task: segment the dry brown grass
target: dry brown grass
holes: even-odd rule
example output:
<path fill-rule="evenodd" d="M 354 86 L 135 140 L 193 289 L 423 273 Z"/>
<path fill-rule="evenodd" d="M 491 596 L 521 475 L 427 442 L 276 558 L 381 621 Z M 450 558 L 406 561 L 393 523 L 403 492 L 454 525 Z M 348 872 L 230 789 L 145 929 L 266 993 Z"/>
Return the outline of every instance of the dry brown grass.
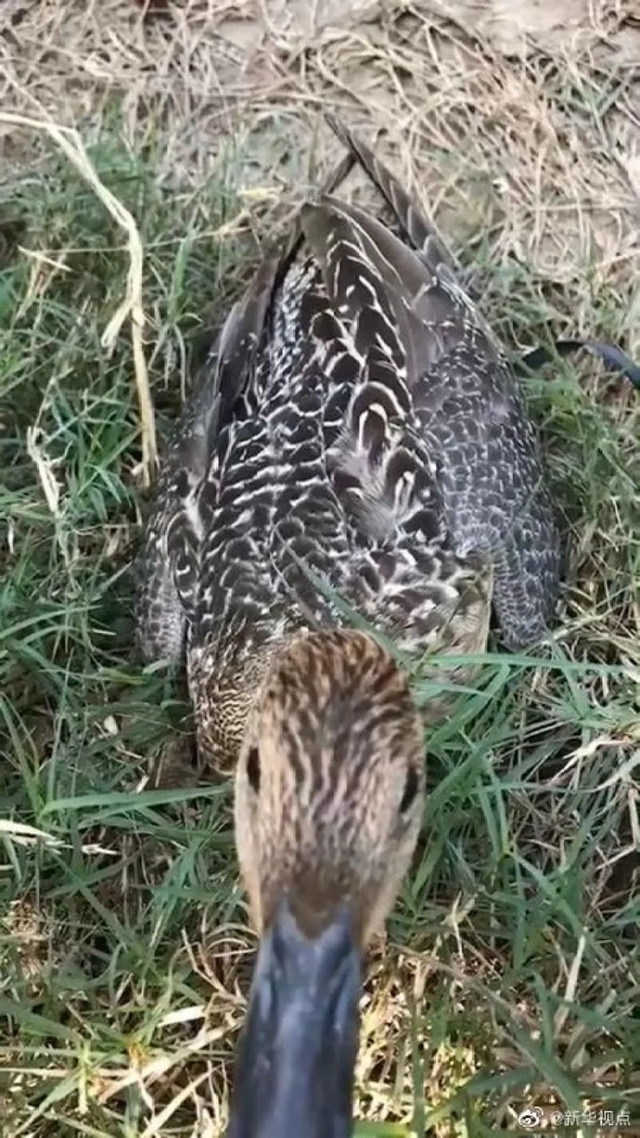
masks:
<path fill-rule="evenodd" d="M 604 281 L 626 270 L 636 251 L 633 240 L 639 178 L 640 108 L 633 63 L 640 55 L 640 33 L 634 4 L 578 0 L 529 4 L 452 0 L 448 3 L 344 3 L 338 26 L 323 23 L 339 6 L 331 3 L 281 5 L 269 0 L 257 3 L 168 3 L 166 13 L 125 0 L 74 4 L 53 0 L 5 0 L 0 97 L 3 108 L 31 115 L 44 111 L 58 122 L 94 129 L 96 120 L 116 99 L 135 145 L 159 130 L 166 175 L 198 183 L 215 158 L 222 137 L 240 128 L 268 135 L 269 147 L 257 177 L 274 176 L 287 153 L 308 154 L 320 110 L 333 109 L 367 130 L 389 132 L 408 180 L 421 186 L 431 205 L 461 238 L 477 231 L 479 219 L 488 233 L 501 232 L 494 254 L 530 258 L 542 274 L 563 285 L 596 257 Z M 4 158 L 23 145 L 12 129 L 4 127 Z M 548 17 L 565 6 L 574 18 L 558 29 Z M 318 31 L 308 31 L 303 11 L 319 8 Z M 273 147 L 273 122 L 282 126 L 281 147 Z M 517 35 L 530 16 L 537 35 Z"/>
<path fill-rule="evenodd" d="M 232 136 L 243 144 L 235 214 L 215 221 L 215 240 L 241 232 L 264 233 L 336 153 L 319 113 L 329 108 L 362 130 L 420 197 L 472 274 L 474 288 L 506 341 L 514 348 L 565 333 L 621 340 L 640 356 L 640 27 L 635 0 L 377 2 L 183 3 L 141 6 L 131 0 L 4 0 L 0 14 L 0 105 L 3 111 L 75 127 L 87 142 L 119 129 L 177 206 L 211 236 L 197 197 Z M 529 667 L 513 676 L 495 663 L 494 705 L 481 702 L 432 741 L 439 774 L 418 869 L 393 925 L 396 942 L 377 950 L 365 1001 L 358 1075 L 361 1117 L 396 1121 L 375 1133 L 405 1135 L 423 1096 L 438 1134 L 481 1133 L 514 1125 L 515 1110 L 527 1101 L 553 1102 L 595 1101 L 612 1088 L 637 1104 L 640 1049 L 625 1051 L 640 983 L 629 927 L 639 833 L 637 808 L 639 628 L 637 581 L 638 408 L 633 393 L 586 362 L 577 382 L 532 384 L 531 393 L 574 532 L 573 582 L 556 643 L 567 668 Z M 60 709 L 68 695 L 53 695 L 39 679 L 60 657 L 19 658 L 30 679 L 1 681 L 18 717 L 7 736 L 30 778 L 29 795 L 9 799 L 17 817 L 57 834 L 69 857 L 55 864 L 11 854 L 18 904 L 7 909 L 0 949 L 7 949 L 5 996 L 30 1011 L 2 1051 L 10 1087 L 7 1135 L 215 1138 L 225 1117 L 225 1089 L 255 943 L 241 921 L 226 813 L 171 791 L 146 798 L 148 745 L 138 723 L 152 718 L 162 690 L 132 679 L 121 704 L 103 672 L 128 666 L 128 643 L 97 666 L 89 620 L 82 668 L 96 667 L 69 728 Z M 185 367 L 182 334 L 167 317 L 154 259 L 144 278 L 145 348 L 157 398 Z M 77 761 L 110 769 L 88 804 L 46 812 L 65 792 L 48 772 L 60 733 L 74 734 L 86 699 L 97 702 Z M 44 135 L 0 121 L 0 198 L 11 198 L 14 185 L 48 178 L 52 151 Z M 35 323 L 46 323 L 47 300 L 59 303 L 63 266 L 81 264 L 81 237 L 53 227 L 37 235 L 37 280 L 30 297 Z M 127 495 L 139 478 L 128 457 L 120 512 L 111 510 L 104 556 L 108 571 L 128 532 Z M 47 573 L 60 591 L 92 572 L 81 550 Z M 37 520 L 33 549 L 58 539 L 38 514 L 36 476 L 26 515 Z M 55 449 L 56 434 L 43 401 L 42 446 Z M 63 387 L 69 358 L 52 352 L 52 366 Z M 82 873 L 76 863 L 78 820 L 85 822 Z M 117 787 L 127 798 L 113 808 L 101 797 Z M 109 313 L 124 295 L 105 282 Z M 135 374 L 123 347 L 121 365 L 128 383 Z M 89 321 L 93 305 L 73 293 Z M 157 744 L 169 728 L 158 712 Z M 461 736 L 472 757 L 459 760 Z M 146 260 L 157 250 L 147 233 Z M 14 503 L 18 534 L 25 517 Z M 52 466 L 64 483 L 64 461 Z"/>

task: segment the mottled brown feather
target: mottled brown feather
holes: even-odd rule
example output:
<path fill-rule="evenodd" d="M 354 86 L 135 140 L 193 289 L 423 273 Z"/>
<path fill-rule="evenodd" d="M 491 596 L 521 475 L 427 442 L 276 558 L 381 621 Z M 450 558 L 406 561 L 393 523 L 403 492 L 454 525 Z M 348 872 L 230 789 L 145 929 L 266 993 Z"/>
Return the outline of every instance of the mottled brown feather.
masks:
<path fill-rule="evenodd" d="M 518 648 L 542 636 L 557 593 L 560 560 L 559 541 L 536 440 L 518 384 L 495 337 L 456 279 L 455 263 L 414 202 L 366 146 L 338 124 L 336 132 L 371 177 L 395 215 L 396 233 L 362 210 L 327 193 L 306 206 L 281 257 L 269 256 L 226 322 L 199 400 L 172 450 L 141 560 L 140 635 L 149 656 L 168 646 L 174 659 L 185 652 L 201 750 L 223 771 L 235 764 L 249 717 L 278 661 L 300 629 L 338 628 L 345 620 L 333 593 L 412 656 L 435 650 L 478 653 L 485 646 L 492 602 L 504 642 Z M 441 716 L 444 704 L 435 700 L 427 717 Z M 453 678 L 468 681 L 471 671 L 459 668 Z"/>

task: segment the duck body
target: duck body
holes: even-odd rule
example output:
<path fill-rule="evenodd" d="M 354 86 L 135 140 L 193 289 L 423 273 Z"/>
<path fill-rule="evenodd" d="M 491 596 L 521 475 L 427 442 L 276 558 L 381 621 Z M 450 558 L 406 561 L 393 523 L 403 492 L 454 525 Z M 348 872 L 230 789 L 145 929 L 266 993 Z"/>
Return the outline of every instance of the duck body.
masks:
<path fill-rule="evenodd" d="M 558 593 L 561 547 L 536 439 L 519 384 L 498 342 L 456 281 L 451 259 L 414 204 L 370 151 L 341 127 L 335 128 L 376 184 L 393 216 L 390 226 L 328 194 L 302 209 L 299 231 L 285 255 L 265 261 L 223 328 L 214 368 L 183 419 L 165 471 L 141 556 L 138 625 L 147 656 L 186 656 L 200 750 L 224 770 L 235 762 L 255 693 L 275 656 L 297 629 L 339 626 L 345 616 L 330 594 L 335 594 L 412 656 L 432 648 L 471 654 L 484 650 L 492 604 L 503 643 L 516 649 L 542 638 Z"/>

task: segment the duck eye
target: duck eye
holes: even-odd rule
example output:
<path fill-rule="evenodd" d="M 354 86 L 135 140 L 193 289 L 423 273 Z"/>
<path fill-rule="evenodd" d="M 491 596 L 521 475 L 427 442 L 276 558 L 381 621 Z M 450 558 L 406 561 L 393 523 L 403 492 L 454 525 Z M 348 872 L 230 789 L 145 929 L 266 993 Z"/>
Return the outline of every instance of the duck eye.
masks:
<path fill-rule="evenodd" d="M 413 802 L 418 791 L 418 773 L 414 765 L 408 768 L 402 797 L 399 810 L 401 814 L 405 813 L 409 808 Z"/>
<path fill-rule="evenodd" d="M 246 766 L 247 776 L 253 791 L 257 794 L 260 788 L 260 765 L 258 749 L 256 746 L 252 746 L 247 755 Z"/>

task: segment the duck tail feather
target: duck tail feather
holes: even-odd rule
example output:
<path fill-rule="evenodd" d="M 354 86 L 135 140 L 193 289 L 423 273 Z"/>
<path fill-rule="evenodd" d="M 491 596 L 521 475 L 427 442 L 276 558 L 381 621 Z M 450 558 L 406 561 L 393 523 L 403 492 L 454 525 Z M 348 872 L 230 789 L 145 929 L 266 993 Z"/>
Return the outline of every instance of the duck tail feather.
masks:
<path fill-rule="evenodd" d="M 403 189 L 398 180 L 374 154 L 372 150 L 339 119 L 330 114 L 325 114 L 328 125 L 369 177 L 384 198 L 405 238 L 420 256 L 431 273 L 441 272 L 444 267 L 457 276 L 461 271 L 461 267 L 438 232 L 434 224 L 428 220 L 414 199 Z"/>

